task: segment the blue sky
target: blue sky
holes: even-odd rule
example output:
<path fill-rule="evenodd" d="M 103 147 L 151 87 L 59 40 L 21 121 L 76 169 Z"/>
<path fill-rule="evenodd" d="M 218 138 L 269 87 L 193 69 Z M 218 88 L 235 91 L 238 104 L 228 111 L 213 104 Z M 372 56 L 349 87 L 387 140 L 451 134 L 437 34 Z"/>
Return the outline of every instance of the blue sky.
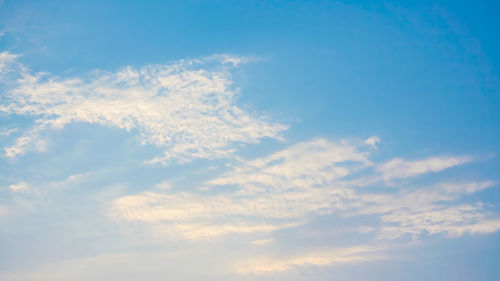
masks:
<path fill-rule="evenodd" d="M 500 51 L 498 4 L 491 1 L 420 1 L 416 3 L 353 1 L 0 1 L 0 280 L 7 280 L 492 280 L 500 274 L 500 159 Z"/>

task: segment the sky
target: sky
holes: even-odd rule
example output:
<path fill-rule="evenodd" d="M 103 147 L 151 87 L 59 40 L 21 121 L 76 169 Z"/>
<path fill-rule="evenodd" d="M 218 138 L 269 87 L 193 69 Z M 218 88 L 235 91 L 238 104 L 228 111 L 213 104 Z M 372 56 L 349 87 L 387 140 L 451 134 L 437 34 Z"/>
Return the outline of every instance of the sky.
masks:
<path fill-rule="evenodd" d="M 300 1 L 55 1 L 0 0 L 0 281 L 164 280 L 316 280 L 497 280 L 500 273 L 500 66 L 499 5 L 496 1 Z"/>

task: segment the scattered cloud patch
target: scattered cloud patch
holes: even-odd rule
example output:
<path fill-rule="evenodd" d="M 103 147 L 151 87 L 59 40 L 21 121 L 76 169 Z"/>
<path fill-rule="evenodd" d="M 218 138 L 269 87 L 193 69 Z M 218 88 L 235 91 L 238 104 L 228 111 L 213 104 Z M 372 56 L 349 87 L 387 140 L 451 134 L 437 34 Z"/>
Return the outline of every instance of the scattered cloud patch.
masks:
<path fill-rule="evenodd" d="M 388 240 L 408 237 L 415 241 L 422 233 L 441 234 L 452 237 L 498 230 L 495 226 L 498 216 L 490 213 L 479 204 L 459 203 L 462 197 L 496 185 L 494 181 L 460 182 L 442 182 L 426 186 L 406 186 L 399 189 L 393 187 L 377 192 L 371 191 L 370 186 L 386 186 L 387 170 L 378 168 L 387 164 L 373 164 L 370 158 L 368 144 L 354 140 L 331 141 L 324 139 L 316 139 L 292 145 L 282 150 L 261 158 L 250 160 L 238 160 L 231 170 L 211 180 L 206 181 L 197 192 L 174 192 L 169 189 L 143 192 L 118 198 L 112 202 L 109 214 L 116 221 L 145 222 L 151 225 L 155 234 L 162 233 L 171 238 L 184 238 L 189 240 L 206 239 L 233 233 L 270 232 L 289 227 L 296 227 L 306 224 L 313 218 L 319 216 L 358 217 L 374 216 L 372 223 L 350 227 L 356 232 L 368 234 L 379 240 Z M 416 176 L 438 171 L 448 166 L 466 162 L 467 157 L 435 157 L 415 161 L 403 166 L 404 175 Z M 229 191 L 219 188 L 223 186 L 231 187 Z M 412 166 L 425 167 L 413 170 Z"/>
<path fill-rule="evenodd" d="M 250 161 L 244 161 L 232 171 L 207 183 L 212 186 L 235 184 L 241 186 L 241 194 L 249 194 L 261 192 L 268 190 L 273 191 L 296 190 L 311 190 L 316 187 L 322 187 L 336 180 L 346 176 L 360 168 L 372 165 L 367 157 L 368 153 L 361 150 L 358 143 L 345 140 L 338 142 L 332 142 L 325 139 L 318 139 L 295 144 L 284 150 L 271 154 L 270 156 Z M 358 165 L 344 165 L 347 163 L 354 163 Z"/>
<path fill-rule="evenodd" d="M 379 168 L 379 170 L 383 175 L 384 180 L 388 181 L 394 179 L 404 179 L 431 172 L 438 172 L 445 169 L 469 162 L 473 160 L 471 157 L 464 156 L 460 157 L 433 157 L 421 160 L 413 161 L 407 161 L 401 158 L 396 158 L 386 163 L 382 164 Z"/>
<path fill-rule="evenodd" d="M 204 240 L 210 240 L 222 236 L 230 234 L 268 233 L 281 229 L 298 226 L 298 223 L 285 223 L 281 224 L 259 223 L 253 224 L 245 222 L 245 223 L 234 222 L 232 223 L 208 224 L 201 223 L 185 224 L 179 223 L 175 224 L 157 224 L 153 227 L 155 236 L 168 237 L 172 239 L 182 239 L 195 241 Z"/>
<path fill-rule="evenodd" d="M 17 128 L 14 128 L 10 129 L 5 129 L 0 131 L 0 136 L 5 137 L 7 137 L 14 133 L 18 131 L 18 129 Z"/>
<path fill-rule="evenodd" d="M 74 185 L 77 185 L 81 183 L 90 177 L 93 173 L 94 172 L 86 172 L 84 173 L 79 173 L 71 175 L 62 180 L 58 181 L 51 182 L 47 185 L 54 188 L 61 188 L 70 187 Z"/>
<path fill-rule="evenodd" d="M 398 238 L 404 235 L 410 235 L 416 239 L 420 233 L 438 234 L 442 233 L 450 237 L 458 237 L 466 233 L 472 234 L 489 233 L 494 232 L 500 229 L 500 220 L 487 218 L 487 216 L 484 212 L 481 204 L 472 205 L 468 204 L 447 207 L 435 204 L 428 206 L 428 210 L 399 210 L 382 216 L 381 218 L 385 225 L 381 230 L 380 235 L 385 238 Z"/>
<path fill-rule="evenodd" d="M 337 210 L 349 208 L 350 201 L 355 199 L 355 193 L 341 185 L 334 185 L 335 180 L 344 177 L 352 171 L 370 164 L 365 153 L 360 151 L 356 144 L 345 141 L 333 142 L 321 139 L 297 144 L 264 158 L 239 163 L 233 170 L 216 179 L 207 182 L 206 185 L 216 192 L 219 185 L 238 185 L 234 192 L 214 194 L 206 191 L 195 193 L 181 192 L 173 193 L 145 192 L 116 199 L 112 204 L 110 216 L 117 220 L 150 222 L 154 224 L 163 223 L 168 228 L 176 229 L 176 225 L 196 225 L 202 221 L 205 225 L 209 223 L 216 226 L 229 221 L 239 224 L 243 222 L 249 225 L 273 222 L 275 227 L 259 228 L 273 230 L 300 224 L 308 215 L 329 214 Z M 348 162 L 358 164 L 347 167 L 342 166 Z M 239 232 L 239 227 L 227 228 Z"/>
<path fill-rule="evenodd" d="M 162 190 L 168 190 L 172 188 L 172 183 L 171 185 L 170 181 L 166 181 L 159 183 L 155 185 L 156 188 Z"/>
<path fill-rule="evenodd" d="M 374 148 L 376 148 L 378 143 L 381 141 L 380 137 L 377 136 L 373 136 L 365 140 L 365 143 L 370 146 Z"/>
<path fill-rule="evenodd" d="M 151 144 L 164 149 L 164 154 L 153 159 L 149 162 L 166 164 L 172 160 L 187 162 L 199 158 L 211 159 L 229 156 L 233 151 L 232 144 L 237 143 L 254 143 L 263 138 L 273 138 L 280 139 L 280 132 L 286 129 L 284 125 L 272 122 L 262 114 L 249 113 L 236 105 L 238 90 L 233 84 L 231 77 L 231 69 L 237 65 L 248 62 L 249 58 L 225 55 L 221 55 L 192 60 L 182 60 L 166 65 L 150 65 L 137 69 L 128 66 L 115 72 L 96 71 L 85 77 L 62 78 L 48 73 L 32 73 L 18 61 L 16 55 L 4 52 L 0 54 L 0 70 L 2 77 L 3 86 L 7 88 L 5 96 L 0 100 L 0 110 L 8 114 L 32 116 L 35 120 L 34 127 L 16 140 L 12 146 L 4 149 L 7 157 L 13 158 L 32 150 L 43 150 L 45 141 L 39 137 L 42 131 L 63 129 L 69 123 L 85 123 L 116 127 L 129 131 L 136 131 L 140 134 L 143 144 Z"/>
<path fill-rule="evenodd" d="M 46 148 L 46 143 L 38 134 L 38 130 L 34 130 L 27 132 L 22 136 L 16 139 L 15 143 L 12 146 L 4 148 L 4 152 L 6 157 L 10 158 L 14 158 L 18 156 L 18 155 L 22 155 L 31 150 L 43 152 Z"/>
<path fill-rule="evenodd" d="M 382 224 L 378 235 L 380 239 L 393 239 L 408 235 L 415 239 L 424 232 L 432 234 L 442 233 L 448 236 L 457 237 L 467 232 L 472 233 L 475 225 L 490 219 L 481 204 L 474 205 L 455 203 L 462 196 L 488 188 L 492 187 L 497 183 L 490 181 L 459 183 L 448 182 L 426 187 L 421 187 L 410 191 L 406 190 L 394 193 L 379 194 L 367 193 L 359 195 L 364 204 L 354 212 L 358 215 L 379 215 Z"/>
<path fill-rule="evenodd" d="M 8 52 L 0 52 L 0 77 L 4 78 L 6 74 L 8 74 L 11 70 L 9 66 L 15 63 L 17 58 L 18 58 L 18 55 L 12 54 Z"/>
<path fill-rule="evenodd" d="M 18 182 L 20 183 L 10 185 L 9 188 L 12 192 L 27 192 L 29 189 L 29 185 L 25 182 Z"/>
<path fill-rule="evenodd" d="M 366 246 L 356 246 L 354 247 L 329 249 L 300 254 L 298 255 L 288 255 L 280 257 L 268 257 L 258 258 L 242 262 L 237 267 L 236 272 L 240 274 L 263 274 L 277 272 L 287 271 L 297 267 L 306 266 L 328 266 L 352 263 L 359 263 L 379 260 L 385 258 L 383 254 L 381 254 L 381 248 Z"/>

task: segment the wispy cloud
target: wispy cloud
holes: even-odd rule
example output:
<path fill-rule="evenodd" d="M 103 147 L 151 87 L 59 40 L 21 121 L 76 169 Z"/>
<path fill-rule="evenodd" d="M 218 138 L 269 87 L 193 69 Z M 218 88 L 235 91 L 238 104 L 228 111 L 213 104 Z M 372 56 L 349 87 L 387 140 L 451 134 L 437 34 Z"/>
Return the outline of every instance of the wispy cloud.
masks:
<path fill-rule="evenodd" d="M 127 67 L 115 72 L 95 71 L 86 77 L 61 78 L 48 73 L 32 73 L 18 61 L 16 55 L 4 52 L 0 54 L 0 73 L 10 79 L 1 79 L 7 88 L 6 97 L 1 99 L 0 110 L 10 114 L 33 116 L 36 120 L 33 129 L 17 139 L 16 143 L 5 150 L 6 156 L 13 158 L 30 150 L 43 150 L 43 142 L 39 137 L 41 132 L 60 129 L 71 123 L 86 123 L 117 127 L 129 131 L 137 131 L 141 136 L 143 144 L 151 144 L 165 149 L 164 155 L 152 159 L 152 163 L 167 163 L 173 159 L 184 162 L 197 158 L 213 158 L 226 157 L 232 153 L 231 144 L 236 143 L 254 143 L 263 138 L 280 138 L 279 134 L 286 126 L 271 122 L 265 117 L 247 112 L 236 105 L 235 101 L 238 90 L 233 84 L 230 70 L 236 65 L 247 62 L 249 58 L 224 55 L 215 56 L 193 60 L 182 60 L 166 65 L 149 65 L 138 69 Z"/>
<path fill-rule="evenodd" d="M 373 136 L 365 140 L 365 143 L 375 148 L 376 148 L 377 144 L 381 141 L 380 137 L 376 136 Z"/>
<path fill-rule="evenodd" d="M 494 186 L 497 183 L 490 181 L 470 182 L 464 183 L 454 182 L 442 183 L 409 191 L 404 190 L 396 193 L 377 194 L 367 193 L 360 195 L 364 206 L 356 210 L 357 214 L 372 215 L 379 215 L 382 223 L 378 238 L 389 239 L 398 238 L 408 234 L 415 239 L 423 232 L 434 234 L 443 233 L 449 236 L 459 236 L 467 232 L 472 233 L 481 233 L 473 229 L 489 219 L 481 204 L 474 205 L 466 204 L 461 204 L 455 201 L 461 196 L 472 193 Z"/>
<path fill-rule="evenodd" d="M 0 136 L 6 137 L 9 136 L 14 133 L 18 131 L 18 129 L 17 128 L 14 128 L 10 129 L 5 129 L 0 131 Z"/>
<path fill-rule="evenodd" d="M 173 239 L 198 240 L 210 240 L 220 236 L 231 234 L 267 233 L 286 228 L 292 227 L 296 227 L 299 223 L 283 223 L 279 224 L 264 223 L 234 222 L 232 223 L 218 223 L 220 224 L 213 223 L 209 224 L 203 223 L 197 223 L 185 224 L 181 223 L 165 224 L 158 224 L 154 225 L 154 235 L 162 237 L 168 237 Z"/>
<path fill-rule="evenodd" d="M 228 174 L 207 183 L 214 186 L 236 184 L 242 187 L 241 193 L 251 193 L 269 190 L 283 191 L 284 190 L 304 190 L 316 187 L 322 187 L 335 180 L 348 175 L 353 171 L 371 164 L 367 159 L 368 153 L 360 150 L 360 144 L 356 141 L 351 142 L 346 140 L 338 142 L 333 142 L 323 139 L 318 139 L 310 141 L 302 142 L 294 145 L 284 150 L 274 153 L 270 156 L 250 161 L 245 161 Z M 343 165 L 348 162 L 355 163 L 358 165 L 356 166 Z"/>
<path fill-rule="evenodd" d="M 8 52 L 0 52 L 0 73 L 2 78 L 3 78 L 12 71 L 18 71 L 19 71 L 18 66 L 19 65 L 15 64 L 16 60 L 19 56 Z M 16 68 L 15 70 L 12 67 L 13 64 Z"/>
<path fill-rule="evenodd" d="M 14 158 L 19 155 L 25 154 L 28 151 L 32 150 L 37 151 L 41 151 L 39 152 L 45 151 L 46 147 L 46 141 L 40 137 L 39 133 L 45 125 L 41 127 L 37 127 L 24 133 L 23 136 L 17 138 L 12 146 L 4 148 L 5 157 Z"/>
<path fill-rule="evenodd" d="M 433 157 L 421 160 L 413 161 L 407 161 L 401 158 L 396 158 L 384 164 L 379 167 L 379 171 L 383 173 L 383 179 L 388 180 L 406 178 L 412 177 L 430 172 L 438 172 L 445 169 L 465 163 L 469 162 L 473 160 L 471 157 L 464 156 L 460 157 Z"/>
<path fill-rule="evenodd" d="M 326 249 L 295 255 L 284 255 L 280 257 L 268 257 L 258 258 L 242 262 L 236 266 L 236 272 L 240 274 L 264 274 L 274 272 L 288 271 L 296 267 L 305 266 L 329 266 L 341 264 L 366 262 L 378 260 L 385 258 L 381 252 L 381 248 L 366 246 L 353 246 L 355 247 Z"/>
<path fill-rule="evenodd" d="M 27 192 L 29 188 L 29 185 L 25 182 L 18 182 L 20 183 L 13 184 L 9 186 L 9 189 L 13 192 Z"/>
<path fill-rule="evenodd" d="M 274 220 L 274 227 L 265 229 L 274 230 L 303 222 L 307 215 L 328 214 L 335 210 L 346 209 L 355 195 L 353 191 L 342 186 L 333 184 L 335 180 L 347 175 L 352 171 L 369 164 L 365 153 L 360 151 L 356 144 L 345 141 L 333 142 L 321 139 L 300 143 L 261 159 L 241 162 L 232 171 L 206 183 L 216 193 L 205 191 L 197 193 L 180 192 L 174 193 L 145 192 L 116 199 L 112 204 L 110 216 L 117 220 L 140 221 L 165 224 L 169 228 L 176 229 L 177 225 L 189 224 L 191 228 L 201 221 L 205 224 L 211 223 L 215 227 L 221 224 L 220 220 L 237 222 L 234 227 L 224 226 L 229 231 L 222 231 L 221 234 L 232 232 L 243 232 L 238 225 L 242 222 L 247 225 L 261 224 L 265 221 Z M 229 184 L 238 185 L 234 192 L 217 193 L 216 186 Z M 347 162 L 359 164 L 348 167 L 342 166 Z M 243 229 L 263 229 L 261 228 L 248 228 Z"/>
<path fill-rule="evenodd" d="M 417 235 L 426 232 L 430 234 L 437 234 L 442 233 L 451 237 L 457 237 L 467 233 L 473 234 L 488 233 L 494 232 L 500 229 L 500 219 L 496 218 L 488 218 L 484 212 L 481 204 L 474 205 L 466 204 L 455 206 L 445 207 L 441 205 L 430 205 L 427 210 L 400 210 L 381 216 L 384 225 L 381 230 L 380 236 L 386 238 L 397 238 L 406 235 L 411 235 L 415 240 Z"/>
<path fill-rule="evenodd" d="M 47 184 L 49 187 L 56 188 L 62 188 L 70 186 L 79 184 L 89 178 L 93 173 L 94 172 L 86 172 L 84 173 L 79 173 L 71 175 L 62 180 L 58 181 L 51 182 Z"/>
<path fill-rule="evenodd" d="M 409 236 L 414 239 L 424 232 L 435 234 L 442 233 L 448 236 L 459 236 L 465 233 L 477 233 L 496 230 L 494 223 L 496 216 L 490 214 L 480 205 L 461 204 L 459 199 L 463 196 L 494 186 L 495 182 L 490 181 L 464 182 L 443 182 L 426 186 L 409 186 L 399 189 L 392 186 L 384 191 L 372 192 L 369 186 L 387 186 L 380 168 L 387 165 L 374 163 L 370 160 L 370 145 L 358 140 L 345 140 L 334 142 L 323 138 L 299 143 L 265 157 L 252 160 L 238 160 L 231 170 L 203 184 L 204 188 L 196 192 L 176 192 L 169 189 L 142 192 L 116 199 L 111 204 L 110 217 L 119 221 L 146 222 L 152 225 L 155 233 L 160 232 L 170 237 L 180 236 L 191 240 L 204 239 L 232 233 L 268 232 L 287 227 L 307 224 L 309 219 L 322 215 L 332 215 L 342 217 L 365 216 L 369 215 L 378 218 L 369 225 L 362 225 L 355 229 L 360 233 L 372 233 L 379 239 L 392 239 Z M 404 167 L 429 165 L 433 168 L 417 169 L 416 173 L 410 168 L 412 176 L 438 171 L 436 162 L 445 164 L 439 165 L 439 169 L 452 165 L 458 165 L 467 161 L 450 159 L 470 159 L 465 157 L 434 157 L 412 162 Z M 221 186 L 232 187 L 229 192 Z"/>

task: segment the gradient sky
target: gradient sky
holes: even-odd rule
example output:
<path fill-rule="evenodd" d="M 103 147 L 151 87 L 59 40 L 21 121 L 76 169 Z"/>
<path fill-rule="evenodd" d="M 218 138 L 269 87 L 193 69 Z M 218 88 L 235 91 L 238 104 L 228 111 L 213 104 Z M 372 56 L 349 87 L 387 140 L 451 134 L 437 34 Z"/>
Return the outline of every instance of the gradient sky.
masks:
<path fill-rule="evenodd" d="M 416 3 L 356 1 L 48 1 L 0 0 L 0 281 L 161 280 L 498 280 L 500 273 L 500 63 L 499 4 L 495 1 L 420 1 Z"/>

